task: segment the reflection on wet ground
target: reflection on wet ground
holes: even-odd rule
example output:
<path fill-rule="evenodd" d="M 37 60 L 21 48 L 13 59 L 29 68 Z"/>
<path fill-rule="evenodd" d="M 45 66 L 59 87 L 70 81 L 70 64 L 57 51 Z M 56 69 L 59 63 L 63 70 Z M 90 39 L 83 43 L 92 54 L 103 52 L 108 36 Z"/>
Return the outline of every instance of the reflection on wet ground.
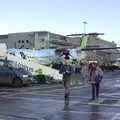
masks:
<path fill-rule="evenodd" d="M 101 113 L 100 115 L 99 111 L 100 113 L 99 106 L 95 105 L 91 105 L 90 107 L 90 111 L 89 120 L 98 120 L 103 119 Z"/>
<path fill-rule="evenodd" d="M 70 105 L 70 100 L 68 99 L 64 101 L 64 109 L 61 111 L 54 113 L 53 115 L 49 115 L 44 118 L 46 120 L 111 120 L 111 119 L 115 114 L 117 112 L 120 110 L 120 108 L 109 107 L 109 108 L 104 106 L 96 105 L 92 104 L 94 105 L 83 105 L 79 103 L 73 104 L 75 105 Z M 109 112 L 110 108 L 112 111 L 113 112 Z"/>

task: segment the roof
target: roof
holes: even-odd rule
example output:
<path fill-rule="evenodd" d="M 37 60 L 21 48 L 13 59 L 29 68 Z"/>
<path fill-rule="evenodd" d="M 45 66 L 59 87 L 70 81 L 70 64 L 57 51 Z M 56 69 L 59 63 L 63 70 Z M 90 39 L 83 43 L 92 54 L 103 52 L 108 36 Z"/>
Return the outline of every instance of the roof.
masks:
<path fill-rule="evenodd" d="M 3 39 L 8 38 L 8 35 L 0 35 L 0 39 Z"/>

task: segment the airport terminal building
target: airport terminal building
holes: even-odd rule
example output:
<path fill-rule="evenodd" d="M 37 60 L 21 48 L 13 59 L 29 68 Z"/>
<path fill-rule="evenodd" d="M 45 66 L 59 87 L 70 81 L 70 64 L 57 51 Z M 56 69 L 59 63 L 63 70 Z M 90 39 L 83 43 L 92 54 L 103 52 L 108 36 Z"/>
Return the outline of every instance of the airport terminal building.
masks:
<path fill-rule="evenodd" d="M 6 35 L 0 35 L 0 43 L 6 43 L 8 48 L 24 49 L 34 49 L 32 48 L 36 49 L 51 48 L 62 47 L 60 46 L 74 47 L 78 44 L 76 43 L 77 44 L 72 43 L 72 38 L 66 36 L 53 33 L 46 31 L 40 31 L 38 32 L 30 32 L 18 33 L 14 33 Z"/>

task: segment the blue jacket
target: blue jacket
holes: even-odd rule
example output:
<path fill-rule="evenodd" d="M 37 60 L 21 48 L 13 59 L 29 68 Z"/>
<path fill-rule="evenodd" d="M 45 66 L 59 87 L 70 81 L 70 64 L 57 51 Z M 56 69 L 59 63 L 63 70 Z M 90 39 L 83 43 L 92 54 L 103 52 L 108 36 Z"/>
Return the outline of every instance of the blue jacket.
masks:
<path fill-rule="evenodd" d="M 63 73 L 67 72 L 71 73 L 75 71 L 74 70 L 72 66 L 68 65 L 61 65 L 59 71 L 59 73 L 63 74 Z"/>

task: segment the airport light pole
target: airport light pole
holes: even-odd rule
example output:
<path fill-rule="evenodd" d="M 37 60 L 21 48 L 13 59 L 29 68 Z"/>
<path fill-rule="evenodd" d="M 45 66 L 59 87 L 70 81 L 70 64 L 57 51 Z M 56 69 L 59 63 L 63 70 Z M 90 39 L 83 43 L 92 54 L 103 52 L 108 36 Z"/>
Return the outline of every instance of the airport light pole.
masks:
<path fill-rule="evenodd" d="M 87 22 L 85 21 L 83 22 L 84 28 L 84 34 L 86 34 L 86 28 Z"/>

